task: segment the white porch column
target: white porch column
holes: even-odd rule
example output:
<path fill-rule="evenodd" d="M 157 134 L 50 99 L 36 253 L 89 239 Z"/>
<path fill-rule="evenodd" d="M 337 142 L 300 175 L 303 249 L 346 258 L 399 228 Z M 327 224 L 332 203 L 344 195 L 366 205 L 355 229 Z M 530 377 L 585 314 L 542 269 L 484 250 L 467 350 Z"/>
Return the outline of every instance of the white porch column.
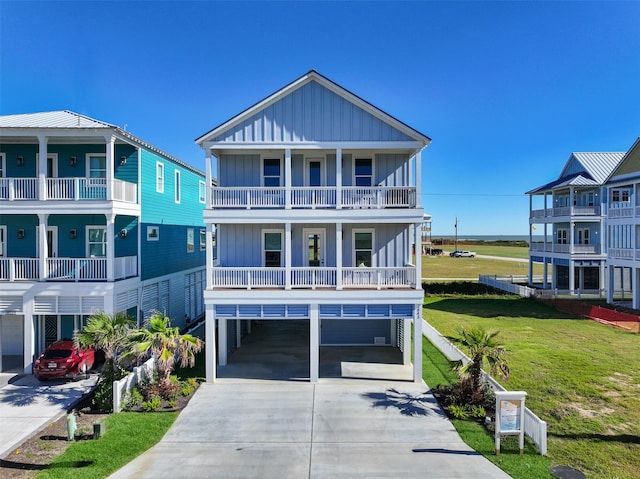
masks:
<path fill-rule="evenodd" d="M 551 267 L 551 289 L 555 290 L 557 286 L 557 274 L 555 261 L 552 258 Z"/>
<path fill-rule="evenodd" d="M 205 171 L 206 177 L 205 182 L 206 180 L 205 191 L 205 208 L 209 208 L 212 207 L 212 156 L 210 152 L 207 152 L 205 158 Z"/>
<path fill-rule="evenodd" d="M 42 201 L 47 199 L 47 187 L 46 183 L 47 175 L 47 160 L 48 154 L 47 147 L 48 137 L 44 136 L 38 136 L 39 146 L 38 169 L 38 198 Z"/>
<path fill-rule="evenodd" d="M 336 225 L 336 235 L 335 239 L 336 245 L 336 290 L 342 290 L 343 278 L 343 224 L 339 221 Z"/>
<path fill-rule="evenodd" d="M 421 250 L 422 252 L 421 243 L 421 227 L 422 223 L 414 223 L 414 235 L 415 265 L 416 281 L 415 290 L 422 290 L 422 265 Z"/>
<path fill-rule="evenodd" d="M 215 326 L 215 321 L 214 306 L 210 304 L 207 304 L 205 314 L 205 367 L 206 381 L 211 383 L 216 381 L 216 349 Z"/>
<path fill-rule="evenodd" d="M 48 261 L 48 253 L 47 230 L 48 214 L 38 213 L 38 219 L 39 223 L 38 228 L 38 247 L 39 269 L 39 281 L 45 281 L 48 277 L 48 267 L 47 269 Z"/>
<path fill-rule="evenodd" d="M 606 272 L 607 268 L 606 263 L 605 261 L 601 261 L 599 267 L 599 282 L 601 292 L 604 289 L 606 292 L 608 289 L 606 281 Z"/>
<path fill-rule="evenodd" d="M 545 257 L 545 260 L 543 264 L 543 289 L 547 289 L 548 287 L 548 263 Z"/>
<path fill-rule="evenodd" d="M 414 321 L 413 319 L 414 327 L 413 329 L 414 333 L 414 353 L 413 376 L 414 382 L 423 382 L 422 373 L 422 304 L 414 305 Z"/>
<path fill-rule="evenodd" d="M 213 223 L 206 223 L 206 256 L 205 261 L 206 283 L 206 290 L 212 289 L 213 285 L 213 270 L 214 266 L 213 255 L 213 246 L 212 242 L 213 230 Z"/>
<path fill-rule="evenodd" d="M 416 207 L 421 209 L 421 179 L 422 161 L 421 157 L 422 149 L 416 153 L 415 158 L 415 172 L 416 178 L 415 176 L 416 196 Z M 416 247 L 417 249 L 418 244 L 417 242 Z"/>
<path fill-rule="evenodd" d="M 24 332 L 23 341 L 23 372 L 30 375 L 33 371 L 33 361 L 36 349 L 36 344 L 34 320 L 33 311 L 33 301 L 29 301 L 24 303 L 24 315 L 23 328 Z"/>
<path fill-rule="evenodd" d="M 107 281 L 114 281 L 115 248 L 115 214 L 106 215 L 107 225 L 107 237 L 106 250 L 107 272 L 106 270 L 107 277 Z"/>
<path fill-rule="evenodd" d="M 114 171 L 114 152 L 115 136 L 109 135 L 105 136 L 106 148 L 106 198 L 108 201 L 113 200 L 113 193 Z"/>
<path fill-rule="evenodd" d="M 241 339 L 242 335 L 241 326 L 241 320 L 237 318 L 236 323 L 236 347 L 239 348 L 241 347 Z"/>
<path fill-rule="evenodd" d="M 221 366 L 227 366 L 227 319 L 217 319 L 218 331 L 218 364 Z"/>
<path fill-rule="evenodd" d="M 403 365 L 409 365 L 411 361 L 411 343 L 412 319 L 402 319 L 403 323 Z"/>
<path fill-rule="evenodd" d="M 285 149 L 285 209 L 291 209 L 292 182 L 291 171 L 292 171 L 291 158 L 291 149 Z"/>
<path fill-rule="evenodd" d="M 533 262 L 531 259 L 531 257 L 529 257 L 528 268 L 528 284 L 529 286 L 533 286 Z"/>
<path fill-rule="evenodd" d="M 569 291 L 572 296 L 575 292 L 576 287 L 575 282 L 575 261 L 573 260 L 569 260 Z"/>
<path fill-rule="evenodd" d="M 337 148 L 336 151 L 336 209 L 342 209 L 342 148 Z"/>
<path fill-rule="evenodd" d="M 285 225 L 285 290 L 291 290 L 292 258 L 292 224 L 288 221 Z"/>
<path fill-rule="evenodd" d="M 636 268 L 637 267 L 632 267 L 632 309 L 638 309 L 638 305 L 640 304 L 640 289 L 637 284 L 640 284 L 640 269 Z"/>
<path fill-rule="evenodd" d="M 319 332 L 320 331 L 319 324 L 319 309 L 318 304 L 310 304 L 310 382 L 317 382 L 319 378 Z"/>
<path fill-rule="evenodd" d="M 569 201 L 570 211 L 570 215 L 573 215 L 574 213 L 575 199 L 575 189 L 572 185 L 570 188 L 570 197 Z"/>

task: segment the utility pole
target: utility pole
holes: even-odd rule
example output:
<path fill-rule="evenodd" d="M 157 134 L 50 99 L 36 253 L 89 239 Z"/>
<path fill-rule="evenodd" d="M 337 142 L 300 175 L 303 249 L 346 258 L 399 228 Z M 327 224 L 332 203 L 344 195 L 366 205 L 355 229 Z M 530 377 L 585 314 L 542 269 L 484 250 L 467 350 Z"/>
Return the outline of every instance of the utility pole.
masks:
<path fill-rule="evenodd" d="M 458 219 L 456 215 L 454 228 L 455 230 L 455 246 L 454 251 L 457 251 L 458 249 Z"/>

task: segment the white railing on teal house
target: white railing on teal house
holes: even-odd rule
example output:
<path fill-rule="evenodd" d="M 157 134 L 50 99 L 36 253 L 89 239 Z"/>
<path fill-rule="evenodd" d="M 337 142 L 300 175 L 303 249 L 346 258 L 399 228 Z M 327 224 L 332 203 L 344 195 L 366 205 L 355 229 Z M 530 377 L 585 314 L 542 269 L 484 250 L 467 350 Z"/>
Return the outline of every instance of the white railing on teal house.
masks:
<path fill-rule="evenodd" d="M 131 203 L 137 203 L 137 184 L 115 179 L 111 181 L 112 197 L 107 199 L 107 180 L 103 178 L 46 178 L 45 200 L 63 200 L 72 201 L 95 200 L 110 200 Z M 39 200 L 38 178 L 0 178 L 0 200 L 16 201 L 23 200 Z"/>
<path fill-rule="evenodd" d="M 415 267 L 342 267 L 340 277 L 336 267 L 291 267 L 287 278 L 287 268 L 255 267 L 214 267 L 212 277 L 212 288 L 238 288 L 242 289 L 263 288 L 274 288 L 278 289 L 297 288 L 313 289 L 318 288 L 337 288 L 339 276 L 342 288 L 358 288 L 379 289 L 415 287 L 416 281 Z"/>
<path fill-rule="evenodd" d="M 410 187 L 378 186 L 376 187 L 342 187 L 340 196 L 336 187 L 293 187 L 289 189 L 282 187 L 217 187 L 211 189 L 211 208 L 242 208 L 246 209 L 259 208 L 326 208 L 347 208 L 354 209 L 365 208 L 416 207 L 416 187 Z"/>
<path fill-rule="evenodd" d="M 103 257 L 97 258 L 58 258 L 47 258 L 44 281 L 107 281 L 107 259 Z M 39 265 L 41 260 L 33 258 L 0 258 L 0 281 L 40 281 Z M 137 276 L 137 256 L 115 257 L 114 264 L 114 280 Z"/>

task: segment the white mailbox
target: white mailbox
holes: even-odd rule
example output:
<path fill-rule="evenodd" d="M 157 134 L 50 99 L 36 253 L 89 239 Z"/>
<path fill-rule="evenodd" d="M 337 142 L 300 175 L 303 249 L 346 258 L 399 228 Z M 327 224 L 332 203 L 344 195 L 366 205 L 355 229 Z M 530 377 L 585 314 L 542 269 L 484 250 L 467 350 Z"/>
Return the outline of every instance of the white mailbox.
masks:
<path fill-rule="evenodd" d="M 524 413 L 526 392 L 522 391 L 498 391 L 495 393 L 496 399 L 495 438 L 495 444 L 496 454 L 500 455 L 500 437 L 506 435 L 519 435 L 519 444 L 520 454 L 524 453 Z"/>

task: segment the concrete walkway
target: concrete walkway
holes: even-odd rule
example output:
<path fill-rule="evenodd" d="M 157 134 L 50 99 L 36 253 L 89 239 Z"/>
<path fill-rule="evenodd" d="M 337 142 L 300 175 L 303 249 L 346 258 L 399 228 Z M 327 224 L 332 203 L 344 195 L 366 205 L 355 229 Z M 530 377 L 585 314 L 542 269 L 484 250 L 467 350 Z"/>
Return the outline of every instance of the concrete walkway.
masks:
<path fill-rule="evenodd" d="M 396 478 L 465 479 L 477 477 L 488 479 L 508 479 L 508 475 L 464 444 L 426 386 L 409 382 L 325 379 L 315 384 L 291 381 L 238 381 L 222 379 L 214 384 L 203 384 L 163 439 L 155 446 L 111 476 L 112 479 L 148 478 L 275 478 Z"/>
<path fill-rule="evenodd" d="M 78 381 L 62 381 L 54 380 L 47 382 L 40 382 L 32 375 L 14 375 L 2 374 L 0 378 L 0 458 L 4 457 L 30 437 L 38 432 L 48 424 L 55 421 L 64 415 L 71 406 L 77 402 L 95 386 L 97 375 L 93 375 L 86 379 Z"/>

